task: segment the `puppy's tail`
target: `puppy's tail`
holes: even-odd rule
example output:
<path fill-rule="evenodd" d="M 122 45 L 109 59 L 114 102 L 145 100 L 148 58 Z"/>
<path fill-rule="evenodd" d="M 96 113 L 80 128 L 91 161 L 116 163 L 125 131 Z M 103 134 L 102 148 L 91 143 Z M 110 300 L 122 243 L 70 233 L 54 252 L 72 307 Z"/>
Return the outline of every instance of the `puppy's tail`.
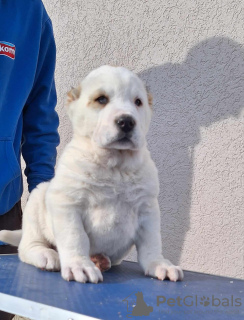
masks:
<path fill-rule="evenodd" d="M 2 241 L 9 244 L 14 246 L 18 246 L 21 240 L 22 234 L 22 230 L 8 231 L 10 230 L 1 230 L 0 233 L 0 241 Z"/>

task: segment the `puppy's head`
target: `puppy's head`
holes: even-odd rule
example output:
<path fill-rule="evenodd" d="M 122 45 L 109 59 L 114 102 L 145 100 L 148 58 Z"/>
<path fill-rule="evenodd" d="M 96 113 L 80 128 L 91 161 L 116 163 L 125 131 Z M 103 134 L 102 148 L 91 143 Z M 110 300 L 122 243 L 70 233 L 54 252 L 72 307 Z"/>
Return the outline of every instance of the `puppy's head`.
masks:
<path fill-rule="evenodd" d="M 151 118 L 151 106 L 152 100 L 144 85 L 137 75 L 125 68 L 120 67 L 103 66 L 94 70 L 84 79 L 79 87 L 71 90 L 68 94 L 67 104 L 68 108 L 68 112 L 73 126 L 74 133 L 88 137 L 94 141 L 100 148 L 126 150 L 138 150 L 144 145 Z"/>

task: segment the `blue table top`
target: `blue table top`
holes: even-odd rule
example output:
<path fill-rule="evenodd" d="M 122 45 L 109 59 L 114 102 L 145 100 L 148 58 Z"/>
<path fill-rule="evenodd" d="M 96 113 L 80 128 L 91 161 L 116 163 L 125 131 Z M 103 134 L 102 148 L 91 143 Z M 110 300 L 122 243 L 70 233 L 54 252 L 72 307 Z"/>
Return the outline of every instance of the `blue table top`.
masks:
<path fill-rule="evenodd" d="M 123 261 L 121 265 L 112 268 L 104 274 L 104 282 L 98 284 L 67 282 L 62 279 L 59 272 L 49 272 L 40 270 L 34 267 L 20 262 L 16 255 L 2 255 L 0 259 L 0 309 L 17 313 L 24 316 L 30 316 L 34 319 L 54 319 L 53 313 L 49 312 L 49 307 L 65 313 L 64 317 L 59 316 L 55 319 L 88 319 L 82 315 L 98 319 L 105 319 L 110 320 L 131 318 L 136 319 L 175 319 L 193 319 L 222 319 L 244 319 L 244 280 L 228 278 L 193 272 L 185 271 L 185 279 L 181 282 L 160 281 L 149 277 L 145 277 L 137 263 Z M 25 303 L 24 310 L 17 306 Z M 45 309 L 46 313 L 39 313 Z M 70 311 L 70 317 L 66 317 Z M 16 301 L 16 297 L 21 299 Z"/>

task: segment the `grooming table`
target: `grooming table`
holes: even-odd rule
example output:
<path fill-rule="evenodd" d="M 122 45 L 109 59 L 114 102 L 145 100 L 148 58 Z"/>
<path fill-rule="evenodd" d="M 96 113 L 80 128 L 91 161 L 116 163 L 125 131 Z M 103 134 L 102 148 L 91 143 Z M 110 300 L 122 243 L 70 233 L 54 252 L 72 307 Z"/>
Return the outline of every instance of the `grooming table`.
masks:
<path fill-rule="evenodd" d="M 137 263 L 124 261 L 120 266 L 116 266 L 104 274 L 104 282 L 98 284 L 67 282 L 62 279 L 59 272 L 49 272 L 40 270 L 34 267 L 20 262 L 17 255 L 1 255 L 0 260 L 0 310 L 6 311 L 33 319 L 49 320 L 75 320 L 104 319 L 111 320 L 132 318 L 133 319 L 155 320 L 166 319 L 180 320 L 211 319 L 244 319 L 244 281 L 235 279 L 194 272 L 185 271 L 185 279 L 181 282 L 160 281 L 149 277 L 145 277 Z"/>

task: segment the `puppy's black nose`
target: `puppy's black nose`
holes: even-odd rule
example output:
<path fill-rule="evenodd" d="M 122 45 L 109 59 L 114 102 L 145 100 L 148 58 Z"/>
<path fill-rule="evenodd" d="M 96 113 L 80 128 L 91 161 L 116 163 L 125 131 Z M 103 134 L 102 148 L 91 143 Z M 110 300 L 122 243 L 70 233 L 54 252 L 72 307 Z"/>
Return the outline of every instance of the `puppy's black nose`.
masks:
<path fill-rule="evenodd" d="M 131 116 L 125 115 L 123 115 L 121 116 L 115 120 L 116 125 L 120 128 L 120 130 L 126 133 L 132 131 L 135 125 L 135 121 Z"/>

